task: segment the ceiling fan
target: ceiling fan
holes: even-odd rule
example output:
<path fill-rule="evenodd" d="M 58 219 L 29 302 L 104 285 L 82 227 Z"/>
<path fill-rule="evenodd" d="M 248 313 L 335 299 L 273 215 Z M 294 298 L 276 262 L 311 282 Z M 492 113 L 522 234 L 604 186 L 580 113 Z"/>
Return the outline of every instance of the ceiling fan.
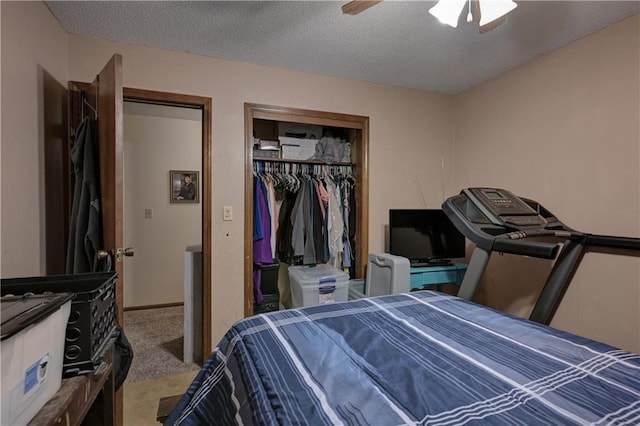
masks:
<path fill-rule="evenodd" d="M 464 8 L 468 3 L 468 12 L 465 20 L 469 23 L 473 21 L 473 17 L 471 4 L 473 1 L 479 20 L 479 31 L 481 34 L 495 29 L 506 21 L 506 14 L 515 8 L 517 4 L 511 0 L 439 0 L 437 4 L 428 11 L 443 23 L 457 28 L 458 19 Z M 343 13 L 351 15 L 356 15 L 374 6 L 383 0 L 353 0 L 343 5 L 342 8 Z"/>

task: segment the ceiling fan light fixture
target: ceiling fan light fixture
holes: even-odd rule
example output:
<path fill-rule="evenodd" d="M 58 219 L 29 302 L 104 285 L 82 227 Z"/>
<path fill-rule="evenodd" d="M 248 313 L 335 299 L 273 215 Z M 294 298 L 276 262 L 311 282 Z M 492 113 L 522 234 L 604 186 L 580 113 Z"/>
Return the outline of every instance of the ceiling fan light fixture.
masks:
<path fill-rule="evenodd" d="M 468 0 L 440 0 L 436 5 L 429 10 L 429 13 L 438 19 L 441 23 L 446 24 L 456 29 L 458 23 L 459 17 L 464 7 Z"/>
<path fill-rule="evenodd" d="M 486 25 L 502 17 L 517 7 L 517 4 L 511 0 L 479 0 L 480 12 L 480 18 L 479 25 L 482 26 Z"/>

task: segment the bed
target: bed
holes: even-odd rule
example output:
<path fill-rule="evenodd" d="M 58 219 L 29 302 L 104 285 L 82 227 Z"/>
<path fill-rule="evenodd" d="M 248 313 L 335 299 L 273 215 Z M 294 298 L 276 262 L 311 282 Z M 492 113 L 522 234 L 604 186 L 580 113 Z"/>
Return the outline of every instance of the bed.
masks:
<path fill-rule="evenodd" d="M 226 334 L 212 353 L 165 423 L 171 425 L 231 424 L 386 425 L 428 424 L 433 425 L 487 424 L 500 425 L 640 424 L 640 355 L 512 316 L 439 292 L 419 291 L 261 314 L 238 321 Z"/>

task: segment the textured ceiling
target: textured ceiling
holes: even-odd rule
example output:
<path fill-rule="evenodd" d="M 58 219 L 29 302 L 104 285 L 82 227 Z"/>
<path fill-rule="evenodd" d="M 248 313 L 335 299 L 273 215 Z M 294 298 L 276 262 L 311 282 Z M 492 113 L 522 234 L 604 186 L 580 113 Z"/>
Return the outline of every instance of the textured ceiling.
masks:
<path fill-rule="evenodd" d="M 441 25 L 428 11 L 435 1 L 385 1 L 357 16 L 343 15 L 340 9 L 345 2 L 328 1 L 167 1 L 155 2 L 47 1 L 48 7 L 69 33 L 110 40 L 245 62 L 450 94 L 457 93 L 640 11 L 640 1 L 517 1 L 518 7 L 508 15 L 507 23 L 490 32 L 480 35 L 475 24 L 466 24 L 463 16 L 457 29 Z"/>

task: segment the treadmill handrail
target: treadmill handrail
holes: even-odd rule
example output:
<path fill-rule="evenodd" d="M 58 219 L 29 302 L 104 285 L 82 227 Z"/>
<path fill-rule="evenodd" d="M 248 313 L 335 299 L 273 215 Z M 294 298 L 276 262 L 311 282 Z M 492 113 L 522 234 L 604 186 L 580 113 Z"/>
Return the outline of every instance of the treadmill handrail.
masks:
<path fill-rule="evenodd" d="M 492 250 L 501 253 L 505 253 L 521 255 L 546 259 L 555 259 L 562 244 L 556 243 L 535 242 L 520 240 L 514 240 L 503 238 L 496 238 L 493 244 Z"/>
<path fill-rule="evenodd" d="M 584 245 L 594 247 L 601 247 L 614 248 L 618 249 L 640 251 L 640 238 L 600 235 L 589 234 Z"/>

